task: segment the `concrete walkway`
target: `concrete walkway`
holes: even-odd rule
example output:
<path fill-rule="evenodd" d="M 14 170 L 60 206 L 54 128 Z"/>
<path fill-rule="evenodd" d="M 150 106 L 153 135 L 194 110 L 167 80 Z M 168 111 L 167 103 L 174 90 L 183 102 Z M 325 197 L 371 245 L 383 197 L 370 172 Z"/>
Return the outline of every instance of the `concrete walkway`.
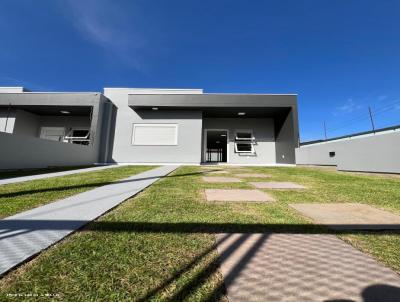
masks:
<path fill-rule="evenodd" d="M 218 234 L 217 239 L 217 249 L 220 255 L 221 269 L 228 297 L 230 302 L 275 301 L 307 301 L 311 302 L 332 301 L 353 301 L 374 302 L 381 301 L 389 302 L 400 301 L 400 276 L 333 235 L 311 234 Z"/>
<path fill-rule="evenodd" d="M 111 184 L 107 185 L 40 207 L 0 220 L 0 275 L 1 275 L 47 248 L 119 204 L 125 200 L 131 197 L 166 175 L 175 170 L 178 166 L 163 166 L 158 168 L 138 174 Z"/>
<path fill-rule="evenodd" d="M 49 178 L 69 175 L 88 172 L 96 171 L 118 167 L 118 165 L 108 165 L 106 166 L 91 167 L 89 168 L 76 169 L 65 171 L 46 173 L 41 174 L 33 175 L 18 177 L 2 179 L 0 179 L 0 185 L 8 184 L 17 183 L 34 180 Z"/>

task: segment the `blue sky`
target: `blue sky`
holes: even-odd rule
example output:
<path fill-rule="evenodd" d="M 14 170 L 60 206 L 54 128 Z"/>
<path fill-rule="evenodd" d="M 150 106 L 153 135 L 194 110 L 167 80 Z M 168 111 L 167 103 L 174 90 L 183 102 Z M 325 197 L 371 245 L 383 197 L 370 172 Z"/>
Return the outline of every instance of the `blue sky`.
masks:
<path fill-rule="evenodd" d="M 105 87 L 203 88 L 206 92 L 267 93 L 298 93 L 301 137 L 302 141 L 323 138 L 323 121 L 327 123 L 328 137 L 369 129 L 368 106 L 372 107 L 377 128 L 400 123 L 400 1 L 338 0 L 293 1 L 229 0 L 143 0 L 139 1 L 105 0 L 1 0 L 0 5 L 0 86 L 25 86 L 33 90 L 47 91 L 100 91 Z"/>

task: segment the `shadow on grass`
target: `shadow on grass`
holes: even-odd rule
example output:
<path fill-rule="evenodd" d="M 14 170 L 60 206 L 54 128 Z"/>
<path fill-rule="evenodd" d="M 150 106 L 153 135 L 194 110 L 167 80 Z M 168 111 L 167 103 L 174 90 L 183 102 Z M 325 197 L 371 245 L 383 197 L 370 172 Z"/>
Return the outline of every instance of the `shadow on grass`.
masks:
<path fill-rule="evenodd" d="M 78 220 L 74 221 L 62 220 L 16 220 L 7 219 L 0 221 L 0 258 L 4 257 L 1 252 L 3 246 L 11 243 L 6 238 L 10 240 L 14 237 L 23 236 L 27 233 L 38 231 L 76 230 L 88 224 L 84 231 L 103 232 L 168 233 L 198 233 L 223 234 L 215 245 L 204 250 L 168 278 L 150 290 L 144 296 L 139 297 L 138 301 L 148 301 L 160 295 L 185 274 L 191 273 L 208 258 L 212 258 L 183 285 L 177 287 L 166 301 L 181 301 L 188 297 L 208 281 L 210 276 L 217 273 L 221 264 L 233 257 L 234 253 L 247 242 L 252 234 L 257 233 L 261 234 L 240 257 L 229 271 L 225 272 L 223 281 L 216 285 L 203 297 L 202 301 L 217 301 L 226 294 L 226 288 L 232 285 L 260 248 L 269 238 L 273 234 L 281 233 L 292 234 L 374 234 L 382 235 L 391 234 L 400 234 L 399 230 L 366 231 L 350 229 L 361 226 L 336 225 L 342 229 L 333 230 L 322 225 L 304 224 L 253 224 L 180 222 L 176 223 L 136 222 L 91 221 Z M 364 302 L 387 301 L 395 301 L 400 295 L 400 289 L 389 284 L 370 284 L 359 293 L 364 297 Z M 225 249 L 218 249 L 219 257 L 215 257 L 212 253 L 224 243 L 228 243 Z M 246 294 L 250 296 L 257 293 L 255 288 L 250 290 Z M 239 234 L 239 238 L 231 237 L 235 234 Z M 344 299 L 335 301 L 352 301 Z M 23 237 L 16 240 L 23 240 Z"/>
<path fill-rule="evenodd" d="M 160 178 L 160 179 L 182 177 L 200 175 L 210 172 L 206 171 L 204 172 L 197 172 L 182 174 L 167 175 L 167 176 L 162 175 L 158 175 L 150 177 L 141 177 L 137 178 L 114 181 L 97 182 L 85 184 L 68 186 L 59 186 L 46 188 L 25 190 L 12 192 L 8 193 L 4 193 L 0 194 L 0 198 L 9 198 L 33 194 L 49 192 L 54 192 L 85 188 L 93 188 L 111 184 L 128 183 L 134 183 L 138 181 L 157 179 Z M 216 170 L 209 170 L 214 171 Z"/>
<path fill-rule="evenodd" d="M 396 234 L 400 234 L 400 224 L 393 224 L 389 225 L 381 224 L 370 224 L 364 225 L 356 224 L 352 225 L 348 224 L 324 225 L 320 224 L 252 224 L 230 223 L 176 222 L 178 223 L 160 222 L 134 222 L 128 221 L 124 222 L 114 221 L 100 221 L 72 220 L 32 220 L 4 219 L 0 221 L 0 241 L 2 235 L 5 231 L 10 232 L 25 230 L 31 231 L 46 230 L 75 230 L 78 226 L 82 226 L 88 224 L 87 230 L 99 232 L 126 232 L 149 233 L 206 233 L 210 234 L 231 233 L 274 233 L 297 234 L 333 234 L 337 235 L 344 234 L 375 234 L 379 235 Z"/>
<path fill-rule="evenodd" d="M 0 180 L 6 180 L 14 178 L 29 176 L 46 174 L 51 173 L 62 172 L 67 171 L 71 171 L 88 168 L 95 167 L 97 167 L 93 165 L 86 165 L 82 166 L 60 167 L 59 167 L 31 169 L 18 169 L 6 171 L 2 170 L 2 172 L 0 169 Z"/>

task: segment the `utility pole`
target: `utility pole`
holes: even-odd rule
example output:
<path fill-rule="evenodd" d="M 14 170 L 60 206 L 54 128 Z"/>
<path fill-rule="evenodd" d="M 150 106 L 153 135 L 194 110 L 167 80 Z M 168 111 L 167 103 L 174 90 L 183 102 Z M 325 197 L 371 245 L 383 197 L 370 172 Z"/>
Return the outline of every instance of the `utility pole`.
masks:
<path fill-rule="evenodd" d="M 375 133 L 375 128 L 372 112 L 370 105 L 368 108 L 369 112 L 370 119 L 372 127 L 373 132 Z"/>
<path fill-rule="evenodd" d="M 324 130 L 325 140 L 327 140 L 327 133 L 325 120 L 323 124 L 324 126 Z"/>

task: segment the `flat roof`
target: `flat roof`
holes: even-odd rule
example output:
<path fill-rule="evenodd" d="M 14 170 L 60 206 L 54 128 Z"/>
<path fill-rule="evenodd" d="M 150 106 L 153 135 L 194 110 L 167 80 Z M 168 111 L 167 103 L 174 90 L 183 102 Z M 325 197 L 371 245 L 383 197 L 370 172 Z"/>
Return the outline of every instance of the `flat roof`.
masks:
<path fill-rule="evenodd" d="M 86 106 L 95 104 L 99 102 L 101 95 L 100 93 L 46 93 L 40 92 L 6 93 L 0 93 L 0 106 L 17 105 L 24 105 L 47 106 L 67 105 L 72 106 Z"/>
<path fill-rule="evenodd" d="M 286 107 L 293 107 L 297 108 L 297 95 L 289 94 L 128 94 L 128 104 L 130 107 L 138 109 L 143 108 L 157 107 L 164 108 L 188 108 L 192 109 L 197 108 L 225 108 L 229 107 L 234 108 L 245 108 Z"/>

